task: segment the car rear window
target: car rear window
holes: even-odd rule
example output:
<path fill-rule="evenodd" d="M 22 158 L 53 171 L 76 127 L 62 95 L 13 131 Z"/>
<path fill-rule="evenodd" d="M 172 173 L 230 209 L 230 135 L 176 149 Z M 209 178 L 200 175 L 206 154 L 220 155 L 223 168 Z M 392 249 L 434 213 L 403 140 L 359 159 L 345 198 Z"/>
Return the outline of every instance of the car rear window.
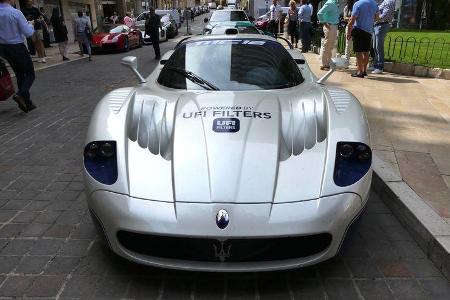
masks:
<path fill-rule="evenodd" d="M 244 11 L 228 11 L 223 10 L 219 11 L 214 11 L 210 19 L 210 22 L 217 22 L 236 21 L 248 21 L 248 18 Z"/>

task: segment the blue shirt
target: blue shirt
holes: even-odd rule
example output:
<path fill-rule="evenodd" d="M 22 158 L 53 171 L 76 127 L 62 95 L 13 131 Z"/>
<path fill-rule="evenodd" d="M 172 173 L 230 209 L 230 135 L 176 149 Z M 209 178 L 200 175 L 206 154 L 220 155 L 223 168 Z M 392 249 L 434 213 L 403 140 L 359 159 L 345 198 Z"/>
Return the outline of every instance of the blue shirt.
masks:
<path fill-rule="evenodd" d="M 298 19 L 299 17 L 300 22 L 311 22 L 311 14 L 312 16 L 311 7 L 310 9 L 309 5 L 302 5 L 299 10 L 299 14 Z"/>
<path fill-rule="evenodd" d="M 23 14 L 19 10 L 15 9 L 10 5 L 5 3 L 0 3 L 0 44 L 18 44 L 23 43 L 23 35 L 29 37 L 33 35 L 34 31 L 33 26 L 27 22 Z"/>
<path fill-rule="evenodd" d="M 374 0 L 359 0 L 354 3 L 352 12 L 352 16 L 357 17 L 354 24 L 354 28 L 358 28 L 372 34 L 376 14 L 378 13 L 378 6 Z"/>

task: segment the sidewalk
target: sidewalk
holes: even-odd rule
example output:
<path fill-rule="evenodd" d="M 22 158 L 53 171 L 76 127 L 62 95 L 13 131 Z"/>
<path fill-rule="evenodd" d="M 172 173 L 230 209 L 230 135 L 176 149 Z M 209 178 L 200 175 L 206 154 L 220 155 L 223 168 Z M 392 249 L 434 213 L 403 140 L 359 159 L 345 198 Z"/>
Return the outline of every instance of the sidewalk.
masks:
<path fill-rule="evenodd" d="M 379 167 L 375 162 L 375 155 L 379 158 L 382 164 L 388 168 L 387 174 L 378 174 L 391 189 L 396 189 L 388 183 L 403 183 L 406 188 L 415 192 L 422 203 L 416 203 L 416 208 L 412 209 L 415 218 L 423 224 L 430 221 L 434 227 L 438 226 L 439 230 L 434 231 L 425 224 L 424 228 L 429 229 L 435 240 L 438 240 L 450 254 L 450 98 L 450 85 L 448 80 L 430 78 L 412 77 L 388 73 L 377 75 L 370 75 L 364 79 L 349 77 L 353 71 L 352 67 L 348 70 L 337 71 L 328 79 L 327 84 L 341 87 L 350 91 L 359 99 L 365 110 L 370 128 L 372 146 L 374 150 L 374 168 L 376 172 Z M 319 69 L 320 63 L 319 56 L 308 52 L 305 56 L 313 72 L 319 77 L 326 73 Z M 416 215 L 425 213 L 428 208 L 432 208 L 425 217 L 425 221 Z M 410 194 L 405 194 L 407 202 L 413 198 Z M 450 261 L 446 260 L 447 268 L 450 269 Z M 380 173 L 386 172 L 380 169 Z"/>
<path fill-rule="evenodd" d="M 70 62 L 70 61 L 62 61 L 62 58 L 59 52 L 58 44 L 53 43 L 50 48 L 45 48 L 45 52 L 47 59 L 47 63 L 37 63 L 37 59 L 33 59 L 35 71 L 45 69 L 52 66 L 58 65 L 63 63 Z M 78 43 L 69 42 L 68 47 L 68 57 L 71 61 L 86 58 L 88 56 L 82 57 L 79 56 L 79 48 Z"/>
<path fill-rule="evenodd" d="M 37 58 L 33 58 L 34 67 L 35 71 L 44 69 L 72 61 L 74 61 L 85 58 L 88 56 L 80 57 L 78 53 L 79 51 L 79 47 L 77 43 L 69 42 L 68 49 L 68 57 L 71 61 L 62 61 L 62 58 L 59 52 L 58 44 L 53 43 L 50 48 L 45 48 L 45 51 L 47 63 L 38 63 Z M 14 77 L 14 73 L 11 68 L 7 65 L 9 73 Z"/>

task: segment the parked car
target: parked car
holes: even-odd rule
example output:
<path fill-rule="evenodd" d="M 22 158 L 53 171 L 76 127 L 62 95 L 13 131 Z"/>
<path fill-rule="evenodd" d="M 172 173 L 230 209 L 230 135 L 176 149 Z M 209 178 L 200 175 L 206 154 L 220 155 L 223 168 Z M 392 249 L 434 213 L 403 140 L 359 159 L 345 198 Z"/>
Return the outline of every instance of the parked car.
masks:
<path fill-rule="evenodd" d="M 269 19 L 268 15 L 263 14 L 265 15 L 262 15 L 256 19 L 255 24 L 257 28 L 263 31 L 268 31 Z M 279 33 L 283 33 L 284 31 L 284 26 L 285 22 L 288 22 L 287 17 L 288 19 L 287 13 L 289 9 L 289 7 L 281 7 L 282 13 L 282 17 L 280 18 Z"/>
<path fill-rule="evenodd" d="M 170 14 L 174 20 L 177 25 L 177 28 L 180 28 L 181 26 L 181 22 L 180 13 L 175 9 L 171 10 L 155 10 L 156 14 L 161 15 Z"/>
<path fill-rule="evenodd" d="M 372 156 L 368 123 L 361 105 L 356 97 L 344 89 L 323 84 L 337 66 L 344 67 L 341 59 L 333 58 L 330 71 L 318 80 L 298 50 L 288 49 L 271 37 L 245 34 L 230 36 L 218 35 L 194 36 L 179 43 L 174 50 L 166 52 L 152 73 L 146 79 L 138 72 L 136 56 L 123 57 L 122 63 L 128 65 L 138 77 L 141 84 L 110 91 L 97 105 L 91 117 L 84 148 L 84 177 L 89 211 L 107 246 L 115 253 L 136 263 L 174 269 L 222 272 L 253 272 L 294 268 L 316 264 L 334 257 L 339 251 L 346 234 L 367 203 L 372 175 Z"/>
<path fill-rule="evenodd" d="M 225 22 L 229 23 L 232 22 L 248 22 L 250 25 L 251 23 L 246 13 L 242 10 L 215 10 L 209 19 L 207 18 L 204 19 L 205 25 L 203 33 L 210 31 L 212 27 L 218 24 Z"/>
<path fill-rule="evenodd" d="M 212 27 L 211 31 L 206 32 L 205 34 L 217 35 L 224 34 L 263 34 L 265 33 L 258 29 L 252 23 L 244 21 L 245 22 L 226 22 L 220 23 Z"/>
<path fill-rule="evenodd" d="M 163 25 L 162 29 L 163 30 L 159 29 L 159 42 L 168 41 L 167 26 L 165 26 Z M 145 45 L 149 45 L 153 43 L 152 42 L 149 36 L 145 34 L 145 31 L 141 31 L 143 42 Z M 170 26 L 169 24 L 168 26 Z"/>
<path fill-rule="evenodd" d="M 94 32 L 92 36 L 92 41 L 91 46 L 93 53 L 104 51 L 110 51 L 114 50 L 119 51 L 127 51 L 131 49 L 131 48 L 142 47 L 143 41 L 140 29 L 129 28 L 128 26 L 119 24 L 120 25 L 103 25 L 101 29 L 97 28 Z"/>
<path fill-rule="evenodd" d="M 177 27 L 176 22 L 174 19 L 171 14 L 165 14 L 164 11 L 156 10 L 155 13 L 159 15 L 161 18 L 161 22 L 163 27 L 166 27 L 166 31 L 168 38 L 172 38 L 178 35 L 178 25 Z M 145 19 L 147 14 L 148 16 L 149 12 L 150 11 L 145 11 L 139 15 L 136 20 L 136 25 L 140 30 L 145 32 Z"/>

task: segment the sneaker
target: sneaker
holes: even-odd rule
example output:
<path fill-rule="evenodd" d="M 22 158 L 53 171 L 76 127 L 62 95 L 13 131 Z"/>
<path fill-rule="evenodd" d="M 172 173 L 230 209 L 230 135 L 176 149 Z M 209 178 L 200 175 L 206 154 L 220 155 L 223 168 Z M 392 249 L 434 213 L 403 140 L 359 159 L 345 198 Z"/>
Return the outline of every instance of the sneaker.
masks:
<path fill-rule="evenodd" d="M 69 61 L 70 59 L 66 57 L 62 57 L 64 58 L 61 60 L 65 61 Z"/>
<path fill-rule="evenodd" d="M 366 69 L 369 71 L 373 71 L 376 69 L 372 66 L 370 66 Z"/>
<path fill-rule="evenodd" d="M 330 66 L 320 66 L 320 70 L 330 70 Z"/>
<path fill-rule="evenodd" d="M 375 69 L 370 73 L 375 74 L 382 74 L 383 72 L 383 71 L 379 69 Z"/>
<path fill-rule="evenodd" d="M 41 63 L 46 63 L 47 62 L 45 58 L 41 58 L 43 59 L 39 59 L 38 62 Z"/>
<path fill-rule="evenodd" d="M 27 105 L 27 112 L 29 112 L 35 109 L 37 107 L 32 103 L 28 104 Z"/>
<path fill-rule="evenodd" d="M 364 74 L 363 73 L 359 73 L 357 72 L 352 74 L 351 73 L 351 77 L 364 78 Z"/>
<path fill-rule="evenodd" d="M 25 100 L 21 96 L 16 94 L 16 95 L 13 96 L 13 100 L 18 104 L 18 106 L 22 111 L 27 112 L 28 112 L 27 105 L 25 104 Z"/>

